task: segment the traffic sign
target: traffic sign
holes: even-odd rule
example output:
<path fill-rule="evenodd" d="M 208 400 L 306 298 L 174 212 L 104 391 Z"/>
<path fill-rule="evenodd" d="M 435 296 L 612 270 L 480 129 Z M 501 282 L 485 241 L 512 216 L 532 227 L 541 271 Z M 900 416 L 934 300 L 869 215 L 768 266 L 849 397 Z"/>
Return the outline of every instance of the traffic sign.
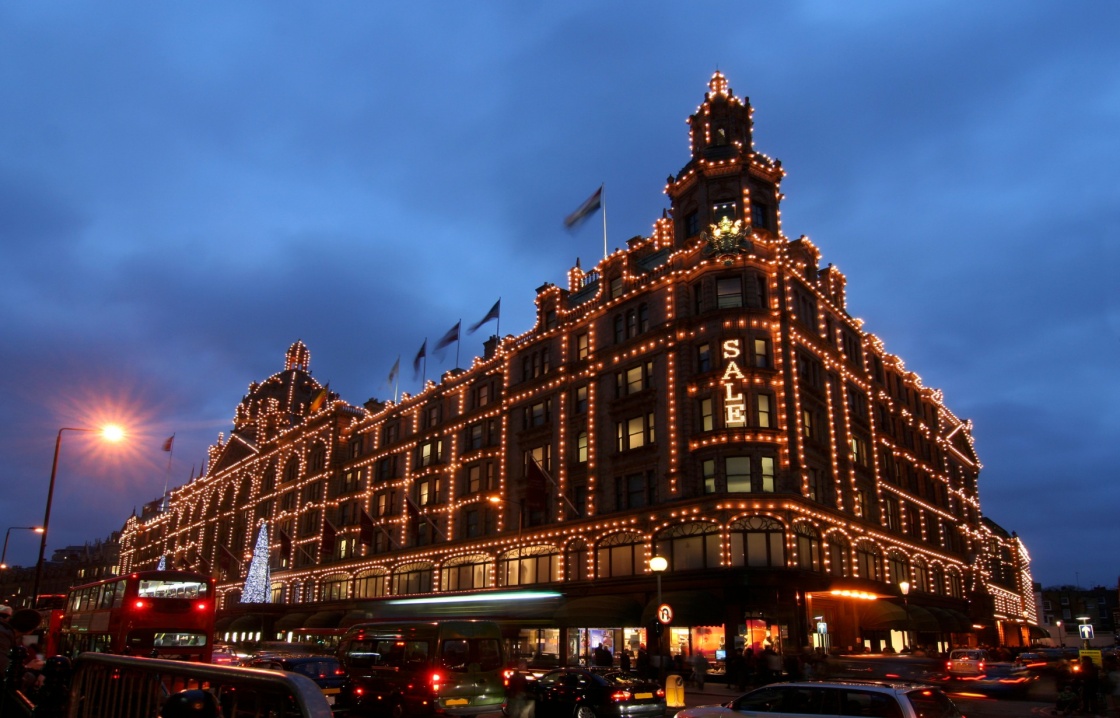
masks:
<path fill-rule="evenodd" d="M 657 618 L 658 622 L 664 625 L 668 625 L 671 623 L 673 616 L 673 610 L 669 604 L 663 603 L 658 606 L 657 611 Z"/>
<path fill-rule="evenodd" d="M 1094 640 L 1094 629 L 1092 624 L 1081 624 L 1078 626 L 1080 638 L 1083 640 Z"/>

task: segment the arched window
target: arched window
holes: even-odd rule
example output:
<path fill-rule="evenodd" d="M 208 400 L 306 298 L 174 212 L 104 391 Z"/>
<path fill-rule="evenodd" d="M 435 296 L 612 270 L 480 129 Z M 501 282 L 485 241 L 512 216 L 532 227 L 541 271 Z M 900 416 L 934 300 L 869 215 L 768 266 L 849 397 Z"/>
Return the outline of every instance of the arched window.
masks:
<path fill-rule="evenodd" d="M 262 479 L 261 493 L 264 495 L 270 493 L 275 489 L 276 479 L 276 463 L 270 461 L 263 474 Z"/>
<path fill-rule="evenodd" d="M 326 460 L 326 448 L 325 444 L 321 442 L 317 442 L 313 447 L 309 455 L 309 473 L 313 474 L 321 472 L 324 469 Z"/>
<path fill-rule="evenodd" d="M 321 582 L 320 599 L 322 601 L 344 600 L 348 598 L 349 578 L 346 574 L 336 574 L 325 577 Z"/>
<path fill-rule="evenodd" d="M 499 558 L 498 572 L 500 585 L 507 587 L 559 581 L 560 554 L 553 546 L 531 546 L 508 551 Z"/>
<path fill-rule="evenodd" d="M 882 560 L 881 553 L 877 546 L 871 542 L 866 540 L 858 543 L 856 547 L 857 573 L 859 577 L 871 580 L 882 580 Z"/>
<path fill-rule="evenodd" d="M 596 578 L 604 578 L 629 576 L 641 573 L 644 569 L 643 564 L 644 546 L 640 535 L 634 532 L 620 532 L 607 537 L 599 543 L 596 553 Z"/>
<path fill-rule="evenodd" d="M 299 475 L 299 462 L 298 457 L 292 456 L 285 465 L 283 478 L 283 482 L 287 483 L 295 481 Z"/>
<path fill-rule="evenodd" d="M 799 568 L 811 571 L 821 571 L 821 545 L 819 533 L 816 528 L 805 522 L 800 522 L 794 525 L 794 533 L 796 537 L 797 553 L 797 563 Z"/>
<path fill-rule="evenodd" d="M 387 595 L 389 574 L 387 570 L 383 569 L 375 569 L 363 572 L 358 575 L 355 581 L 354 598 L 373 598 Z"/>
<path fill-rule="evenodd" d="M 962 587 L 962 581 L 959 573 L 954 569 L 950 569 L 948 572 L 948 591 L 950 596 L 957 598 L 961 598 L 963 594 Z"/>
<path fill-rule="evenodd" d="M 784 526 L 773 518 L 762 516 L 752 516 L 736 520 L 729 526 L 730 538 L 730 556 L 732 566 L 785 567 Z"/>
<path fill-rule="evenodd" d="M 847 538 L 841 533 L 834 531 L 828 535 L 828 552 L 829 558 L 828 573 L 835 577 L 846 577 L 851 574 L 850 557 L 850 544 Z"/>
<path fill-rule="evenodd" d="M 914 590 L 921 592 L 929 592 L 929 573 L 926 564 L 920 559 L 915 559 L 913 563 L 912 573 L 914 586 Z"/>
<path fill-rule="evenodd" d="M 392 595 L 419 594 L 432 593 L 433 567 L 430 562 L 415 562 L 400 566 L 392 573 Z"/>
<path fill-rule="evenodd" d="M 944 594 L 946 590 L 945 581 L 945 572 L 943 567 L 939 564 L 935 564 L 931 569 L 931 578 L 929 586 L 929 592 L 936 594 Z"/>
<path fill-rule="evenodd" d="M 720 551 L 721 545 L 719 527 L 713 523 L 696 522 L 674 526 L 660 533 L 655 540 L 656 554 L 668 559 L 670 571 L 711 568 L 718 568 L 720 564 Z"/>
<path fill-rule="evenodd" d="M 889 579 L 891 583 L 899 584 L 903 581 L 913 583 L 910 573 L 909 559 L 906 555 L 896 550 L 891 550 L 888 555 L 888 559 Z"/>
<path fill-rule="evenodd" d="M 588 564 L 588 547 L 586 543 L 583 539 L 576 539 L 570 543 L 566 551 L 565 568 L 565 577 L 567 581 L 580 581 L 589 579 Z"/>
<path fill-rule="evenodd" d="M 489 576 L 490 556 L 483 554 L 454 557 L 446 561 L 441 568 L 441 576 L 440 587 L 442 591 L 460 591 L 489 588 Z"/>

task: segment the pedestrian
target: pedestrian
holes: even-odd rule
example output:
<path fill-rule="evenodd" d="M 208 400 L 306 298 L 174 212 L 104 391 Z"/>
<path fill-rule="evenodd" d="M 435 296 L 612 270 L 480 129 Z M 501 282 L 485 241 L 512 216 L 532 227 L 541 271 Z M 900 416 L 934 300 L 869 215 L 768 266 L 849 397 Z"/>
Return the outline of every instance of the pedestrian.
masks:
<path fill-rule="evenodd" d="M 1105 685 L 1109 688 L 1107 698 L 1109 711 L 1109 715 L 1120 716 L 1120 660 L 1113 656 L 1105 660 Z"/>
<path fill-rule="evenodd" d="M 650 657 L 646 648 L 645 644 L 640 644 L 637 657 L 637 668 L 639 676 L 646 679 L 655 677 L 651 664 Z"/>
<path fill-rule="evenodd" d="M 37 629 L 41 621 L 41 616 L 37 611 L 30 609 L 22 609 L 14 612 L 10 606 L 0 604 L 0 677 L 8 678 L 11 659 L 10 655 L 13 647 L 22 647 L 22 637 Z M 12 667 L 12 677 L 17 686 L 22 679 L 23 665 Z"/>
<path fill-rule="evenodd" d="M 1095 715 L 1097 711 L 1098 697 L 1101 685 L 1099 668 L 1089 656 L 1083 656 L 1081 662 L 1081 687 L 1082 711 L 1090 715 Z"/>
<path fill-rule="evenodd" d="M 706 676 L 709 668 L 709 663 L 702 651 L 696 650 L 690 660 L 692 671 L 692 680 L 698 690 L 703 690 L 705 685 Z"/>
<path fill-rule="evenodd" d="M 631 669 L 631 659 L 629 650 L 624 648 L 619 655 L 619 669 L 624 673 L 629 673 Z"/>

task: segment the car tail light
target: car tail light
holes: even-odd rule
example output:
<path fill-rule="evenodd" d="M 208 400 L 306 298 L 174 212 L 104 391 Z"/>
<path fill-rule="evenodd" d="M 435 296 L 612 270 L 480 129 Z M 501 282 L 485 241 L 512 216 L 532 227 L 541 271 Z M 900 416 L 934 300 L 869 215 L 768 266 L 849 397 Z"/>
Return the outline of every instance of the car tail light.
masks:
<path fill-rule="evenodd" d="M 502 671 L 503 683 L 504 686 L 509 687 L 511 678 L 512 678 L 515 672 L 511 669 L 506 669 Z"/>
<path fill-rule="evenodd" d="M 666 694 L 665 695 L 665 691 L 663 688 L 659 688 L 655 691 L 655 695 L 659 698 L 664 698 Z"/>
<path fill-rule="evenodd" d="M 981 660 L 978 665 L 978 671 L 983 672 L 985 668 L 984 661 Z"/>
<path fill-rule="evenodd" d="M 432 673 L 429 677 L 429 684 L 431 688 L 434 693 L 438 693 L 440 689 L 443 678 L 441 674 L 437 671 Z"/>
<path fill-rule="evenodd" d="M 345 675 L 345 671 L 343 668 L 339 667 L 332 672 L 336 676 L 341 676 Z"/>
<path fill-rule="evenodd" d="M 627 690 L 619 690 L 611 693 L 611 702 L 623 702 L 631 700 L 632 696 L 631 692 Z"/>
<path fill-rule="evenodd" d="M 946 661 L 946 667 L 947 669 L 951 669 L 952 667 L 952 661 L 950 660 L 951 661 Z"/>
<path fill-rule="evenodd" d="M 354 687 L 353 692 L 355 696 L 361 696 L 365 693 L 364 688 L 360 687 Z"/>

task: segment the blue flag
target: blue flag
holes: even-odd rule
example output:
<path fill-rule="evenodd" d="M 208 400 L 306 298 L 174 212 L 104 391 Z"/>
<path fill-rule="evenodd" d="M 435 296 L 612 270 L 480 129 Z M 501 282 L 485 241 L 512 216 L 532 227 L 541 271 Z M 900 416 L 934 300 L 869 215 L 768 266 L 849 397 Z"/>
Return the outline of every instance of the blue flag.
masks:
<path fill-rule="evenodd" d="M 581 206 L 565 218 L 564 223 L 568 229 L 574 229 L 601 208 L 603 186 L 600 186 Z"/>

